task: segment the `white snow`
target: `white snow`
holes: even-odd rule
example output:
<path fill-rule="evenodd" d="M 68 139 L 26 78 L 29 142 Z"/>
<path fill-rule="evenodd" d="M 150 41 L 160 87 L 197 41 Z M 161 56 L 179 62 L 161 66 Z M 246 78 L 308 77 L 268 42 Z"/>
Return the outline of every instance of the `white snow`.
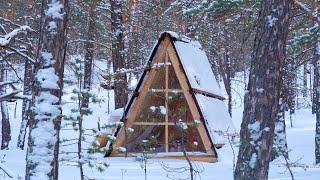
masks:
<path fill-rule="evenodd" d="M 149 109 L 153 112 L 155 112 L 156 108 L 155 106 L 150 106 Z"/>
<path fill-rule="evenodd" d="M 41 92 L 40 95 L 35 98 L 36 103 L 35 104 L 34 111 L 36 114 L 35 118 L 38 119 L 56 118 L 60 113 L 59 107 L 56 105 L 55 105 L 59 100 L 57 97 L 51 94 L 49 93 L 51 92 Z"/>
<path fill-rule="evenodd" d="M 161 32 L 159 37 L 164 33 L 169 33 L 172 37 L 177 38 L 179 38 L 179 34 L 173 31 L 165 31 Z"/>
<path fill-rule="evenodd" d="M 134 130 L 133 128 L 127 128 L 127 131 L 131 133 L 135 131 Z"/>
<path fill-rule="evenodd" d="M 42 88 L 51 89 L 59 89 L 59 87 L 57 83 L 59 79 L 59 78 L 55 73 L 55 69 L 52 67 L 44 69 L 39 69 L 36 75 L 36 77 Z"/>
<path fill-rule="evenodd" d="M 49 24 L 49 29 L 47 30 L 49 30 L 51 34 L 56 34 L 57 32 L 56 33 L 57 26 L 56 22 L 52 21 L 50 21 Z"/>
<path fill-rule="evenodd" d="M 264 88 L 256 88 L 256 91 L 259 93 L 263 93 L 264 92 Z"/>
<path fill-rule="evenodd" d="M 0 46 L 7 46 L 13 38 L 17 36 L 18 34 L 22 33 L 26 33 L 28 31 L 32 31 L 32 29 L 28 26 L 21 26 L 17 28 L 8 33 L 3 36 L 0 36 Z"/>
<path fill-rule="evenodd" d="M 160 108 L 160 113 L 163 115 L 167 114 L 166 113 L 166 108 L 163 106 L 158 107 Z"/>
<path fill-rule="evenodd" d="M 51 65 L 55 62 L 53 58 L 53 56 L 51 52 L 41 52 L 41 55 L 43 59 L 45 64 L 43 65 L 47 66 Z"/>
<path fill-rule="evenodd" d="M 253 153 L 250 160 L 249 165 L 251 168 L 254 168 L 256 164 L 257 160 L 257 154 L 255 153 Z"/>
<path fill-rule="evenodd" d="M 188 129 L 188 128 L 187 124 L 180 119 L 176 122 L 176 124 L 180 129 L 184 131 Z"/>
<path fill-rule="evenodd" d="M 275 17 L 271 15 L 270 15 L 268 16 L 267 17 L 268 25 L 269 27 L 273 27 L 278 19 L 278 18 Z"/>
<path fill-rule="evenodd" d="M 46 12 L 45 11 L 46 16 L 50 17 L 54 19 L 63 19 L 63 17 L 64 13 L 62 13 L 63 9 L 63 5 L 59 2 L 61 1 L 53 0 L 52 3 L 48 4 L 48 8 L 49 7 Z"/>
<path fill-rule="evenodd" d="M 126 152 L 126 148 L 122 147 L 118 147 L 117 150 L 118 151 L 123 153 Z"/>

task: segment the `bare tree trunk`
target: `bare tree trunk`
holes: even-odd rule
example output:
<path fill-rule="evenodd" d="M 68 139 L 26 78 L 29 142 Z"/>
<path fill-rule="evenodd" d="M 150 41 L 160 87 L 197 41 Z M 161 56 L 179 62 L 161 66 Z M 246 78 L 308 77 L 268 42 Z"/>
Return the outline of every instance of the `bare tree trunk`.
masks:
<path fill-rule="evenodd" d="M 220 69 L 220 73 L 222 77 L 226 91 L 228 95 L 228 111 L 231 117 L 232 115 L 232 100 L 231 83 L 231 66 L 229 57 L 228 52 L 224 52 L 221 58 L 220 58 L 221 60 L 219 62 Z"/>
<path fill-rule="evenodd" d="M 92 65 L 94 56 L 94 43 L 93 43 L 95 35 L 95 19 L 96 13 L 95 15 L 96 7 L 96 0 L 92 0 L 90 4 L 89 11 L 89 20 L 87 28 L 87 40 L 85 44 L 85 53 L 84 72 L 84 81 L 83 86 L 84 90 L 82 106 L 86 108 L 88 108 L 89 102 L 89 92 L 91 88 L 92 69 Z"/>
<path fill-rule="evenodd" d="M 232 91 L 231 86 L 231 65 L 230 58 L 228 54 L 228 52 L 226 52 L 225 57 L 225 75 L 226 77 L 224 78 L 224 82 L 228 96 L 228 111 L 230 115 L 231 117 L 232 115 L 232 94 L 231 89 Z"/>
<path fill-rule="evenodd" d="M 316 164 L 319 164 L 320 162 L 320 35 L 319 31 L 317 35 L 318 37 L 318 41 L 316 45 L 316 49 L 314 57 L 314 62 L 313 60 L 314 66 L 314 97 L 313 101 L 315 106 L 314 108 L 316 115 L 316 121 L 315 144 L 315 158 Z"/>
<path fill-rule="evenodd" d="M 2 101 L 0 102 L 1 114 L 1 126 L 2 124 L 1 135 L 2 138 L 1 143 L 1 149 L 7 149 L 10 141 L 11 139 L 11 131 L 10 126 L 9 115 L 6 101 Z M 2 82 L 6 80 L 5 78 L 6 76 L 6 69 L 3 58 L 2 60 L 1 58 L 0 65 L 0 82 Z M 4 95 L 6 92 L 6 88 L 4 85 L 0 90 L 0 95 Z"/>
<path fill-rule="evenodd" d="M 63 84 L 62 82 L 63 78 L 64 63 L 66 44 L 66 25 L 68 10 L 68 0 L 42 0 L 41 25 L 39 54 L 39 58 L 35 65 L 36 79 L 33 94 L 33 104 L 34 106 L 32 114 L 33 119 L 30 119 L 30 128 L 27 155 L 26 160 L 26 180 L 37 179 L 58 179 L 59 137 L 62 113 L 61 104 L 61 100 Z"/>
<path fill-rule="evenodd" d="M 303 96 L 305 99 L 308 95 L 308 91 L 307 80 L 308 82 L 307 75 L 308 70 L 307 67 L 307 63 L 304 63 L 303 66 Z"/>
<path fill-rule="evenodd" d="M 283 101 L 283 95 L 281 91 L 281 97 L 279 102 L 278 113 L 276 117 L 275 124 L 274 136 L 273 143 L 271 160 L 273 160 L 279 157 L 281 157 L 283 156 L 288 159 L 288 151 L 286 137 L 286 132 L 285 115 L 285 111 L 284 107 L 285 105 Z"/>
<path fill-rule="evenodd" d="M 18 139 L 17 145 L 20 149 L 24 149 L 25 138 L 26 134 L 26 130 L 27 128 L 30 115 L 30 101 L 28 100 L 23 100 L 22 111 L 22 117 Z M 33 72 L 33 66 L 30 61 L 26 61 L 25 64 L 24 84 L 24 95 L 31 95 L 32 91 Z"/>
<path fill-rule="evenodd" d="M 314 111 L 316 114 L 316 119 L 315 138 L 315 158 L 316 164 L 320 163 L 320 94 L 319 90 L 320 82 L 320 72 L 319 70 L 320 68 L 318 64 L 320 60 L 319 57 L 319 55 L 315 55 L 314 64 L 314 78 L 313 99 Z"/>
<path fill-rule="evenodd" d="M 241 140 L 236 168 L 234 175 L 234 179 L 239 180 L 264 180 L 268 179 L 268 173 L 274 134 L 275 122 L 279 102 L 281 85 L 281 68 L 285 59 L 286 45 L 286 41 L 288 32 L 289 20 L 289 11 L 292 0 L 273 0 L 267 1 L 262 1 L 257 25 L 257 29 L 253 51 L 253 59 L 251 67 L 248 88 L 248 92 L 245 96 L 243 119 L 241 126 L 240 136 Z"/>
<path fill-rule="evenodd" d="M 121 1 L 117 0 L 110 0 L 111 10 L 111 27 L 113 35 L 112 40 L 112 57 L 113 67 L 114 73 L 122 68 L 125 68 L 124 47 L 123 27 L 122 26 L 123 22 L 122 17 L 122 6 Z M 115 108 L 119 108 L 124 107 L 126 103 L 128 98 L 127 89 L 127 77 L 125 73 L 121 73 L 115 77 L 114 89 L 115 99 Z"/>

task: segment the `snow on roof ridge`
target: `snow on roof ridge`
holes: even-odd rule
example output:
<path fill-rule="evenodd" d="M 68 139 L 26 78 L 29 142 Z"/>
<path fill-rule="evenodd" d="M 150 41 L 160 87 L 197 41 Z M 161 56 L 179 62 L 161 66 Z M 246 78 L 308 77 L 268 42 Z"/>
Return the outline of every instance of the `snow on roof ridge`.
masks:
<path fill-rule="evenodd" d="M 163 31 L 161 32 L 159 37 L 163 36 L 164 34 L 168 34 L 172 37 L 179 41 L 182 41 L 186 43 L 191 43 L 193 42 L 192 38 L 189 37 L 184 35 L 180 35 L 179 33 L 172 31 Z"/>

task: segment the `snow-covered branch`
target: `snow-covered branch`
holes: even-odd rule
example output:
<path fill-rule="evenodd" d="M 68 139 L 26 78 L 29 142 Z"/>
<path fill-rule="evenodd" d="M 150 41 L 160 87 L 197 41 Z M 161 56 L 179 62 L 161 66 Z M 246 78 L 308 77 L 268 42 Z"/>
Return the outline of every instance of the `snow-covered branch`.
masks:
<path fill-rule="evenodd" d="M 297 0 L 294 0 L 295 5 L 301 10 L 307 13 L 307 16 L 313 20 L 314 21 L 315 21 L 320 24 L 320 18 L 317 14 L 317 12 L 312 10 L 309 8 L 304 4 Z"/>
<path fill-rule="evenodd" d="M 130 73 L 139 72 L 145 69 L 147 67 L 143 66 L 139 66 L 141 67 L 137 67 L 130 69 L 126 69 L 124 68 L 120 69 L 117 71 L 113 73 L 106 73 L 101 75 L 104 79 L 109 80 L 116 76 L 122 75 L 123 74 Z"/>
<path fill-rule="evenodd" d="M 13 81 L 3 81 L 5 82 L 0 82 L 0 89 L 4 87 L 5 86 L 10 86 L 12 90 L 13 91 L 4 94 L 0 94 L 0 102 L 3 101 L 7 101 L 11 100 L 22 99 L 31 100 L 31 97 L 19 94 L 19 93 L 23 91 L 17 89 L 14 85 L 14 83 L 17 83 Z"/>
<path fill-rule="evenodd" d="M 17 49 L 12 47 L 8 47 L 8 49 L 9 49 L 21 56 L 25 58 L 29 61 L 34 64 L 35 62 L 35 60 L 26 54 Z"/>
<path fill-rule="evenodd" d="M 0 36 L 0 47 L 4 47 L 8 46 L 11 41 L 17 36 L 20 34 L 24 34 L 28 32 L 29 31 L 34 31 L 28 26 L 21 26 L 4 35 Z"/>
<path fill-rule="evenodd" d="M 7 85 L 11 85 L 15 83 L 14 81 L 3 81 L 5 82 L 0 82 L 0 88 L 2 88 L 2 87 Z"/>
<path fill-rule="evenodd" d="M 16 95 L 22 91 L 19 90 L 15 90 L 11 92 L 3 95 L 0 95 L 0 102 L 3 101 L 7 101 L 13 99 L 15 99 L 15 95 Z"/>

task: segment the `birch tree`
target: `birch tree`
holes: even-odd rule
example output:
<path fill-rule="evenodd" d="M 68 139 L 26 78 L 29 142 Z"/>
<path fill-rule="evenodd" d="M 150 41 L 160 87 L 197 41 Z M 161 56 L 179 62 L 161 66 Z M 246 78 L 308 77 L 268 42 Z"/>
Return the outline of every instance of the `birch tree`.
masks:
<path fill-rule="evenodd" d="M 259 179 L 259 180 L 268 179 L 268 173 L 274 134 L 275 121 L 278 110 L 281 85 L 281 68 L 285 59 L 286 45 L 286 41 L 288 32 L 289 20 L 289 11 L 292 0 L 273 0 L 269 1 L 263 0 L 260 6 L 260 12 L 257 25 L 257 30 L 254 44 L 252 61 L 247 92 L 245 96 L 243 119 L 240 132 L 240 144 L 238 158 L 234 175 L 234 179 L 238 180 Z"/>
<path fill-rule="evenodd" d="M 41 29 L 39 53 L 39 58 L 35 65 L 35 81 L 36 79 L 33 95 L 33 117 L 30 121 L 30 129 L 26 161 L 26 179 L 58 179 L 58 166 L 59 144 L 59 135 L 62 111 L 61 108 L 62 82 L 64 61 L 66 45 L 65 39 L 66 31 L 66 24 L 68 8 L 68 0 L 43 0 L 42 3 L 43 11 L 42 9 Z"/>

